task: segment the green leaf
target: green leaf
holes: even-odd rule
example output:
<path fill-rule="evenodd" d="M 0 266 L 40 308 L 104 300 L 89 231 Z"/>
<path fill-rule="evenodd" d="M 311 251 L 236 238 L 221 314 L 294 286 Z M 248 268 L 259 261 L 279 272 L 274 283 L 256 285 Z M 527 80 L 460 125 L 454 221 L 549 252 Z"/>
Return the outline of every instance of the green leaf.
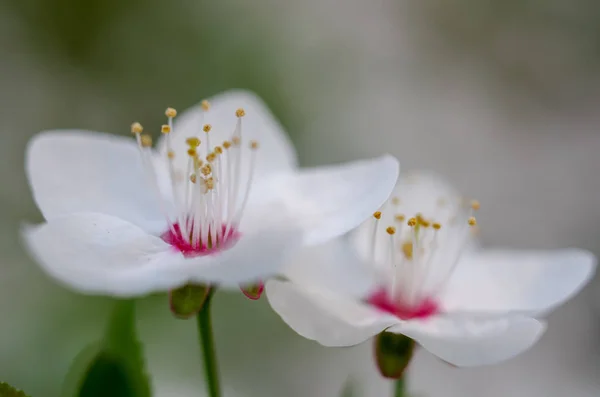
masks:
<path fill-rule="evenodd" d="M 151 395 L 149 379 L 145 370 L 145 363 L 140 343 L 137 339 L 135 325 L 135 307 L 133 301 L 117 301 L 110 317 L 104 337 L 101 341 L 91 344 L 81 351 L 74 361 L 63 385 L 62 397 L 101 397 L 105 396 L 118 397 L 150 397 Z"/>
<path fill-rule="evenodd" d="M 14 388 L 6 383 L 0 382 L 0 397 L 30 397 L 22 391 Z"/>

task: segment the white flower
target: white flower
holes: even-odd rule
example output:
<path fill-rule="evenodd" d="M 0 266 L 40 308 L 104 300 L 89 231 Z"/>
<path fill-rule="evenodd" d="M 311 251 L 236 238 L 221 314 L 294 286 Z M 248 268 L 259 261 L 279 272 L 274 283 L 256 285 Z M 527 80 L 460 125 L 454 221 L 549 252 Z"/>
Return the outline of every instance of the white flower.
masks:
<path fill-rule="evenodd" d="M 357 226 L 385 201 L 393 189 L 399 168 L 397 160 L 390 156 L 340 165 L 298 170 L 294 149 L 279 124 L 256 95 L 232 90 L 185 112 L 174 125 L 175 109 L 167 109 L 168 124 L 162 127 L 163 137 L 156 153 L 151 150 L 151 137 L 141 134 L 142 126 L 135 122 L 131 129 L 136 139 L 79 131 L 46 131 L 33 138 L 27 149 L 26 169 L 34 197 L 47 222 L 42 225 L 24 228 L 23 233 L 27 246 L 46 272 L 62 283 L 86 293 L 131 296 L 175 288 L 187 282 L 217 283 L 227 287 L 258 281 L 277 272 L 290 250 L 301 244 L 317 244 L 340 235 Z"/>
<path fill-rule="evenodd" d="M 496 363 L 511 358 L 532 346 L 545 331 L 545 323 L 537 319 L 573 296 L 584 286 L 594 273 L 597 259 L 588 252 L 576 249 L 543 251 L 480 250 L 474 243 L 473 230 L 477 223 L 472 214 L 480 207 L 478 202 L 464 203 L 450 187 L 431 175 L 423 174 L 401 179 L 393 196 L 385 206 L 346 240 L 341 239 L 307 251 L 285 270 L 289 280 L 270 280 L 266 286 L 267 296 L 271 305 L 287 324 L 302 336 L 328 346 L 348 346 L 360 343 L 384 330 L 408 336 L 442 359 L 457 366 L 473 366 Z"/>

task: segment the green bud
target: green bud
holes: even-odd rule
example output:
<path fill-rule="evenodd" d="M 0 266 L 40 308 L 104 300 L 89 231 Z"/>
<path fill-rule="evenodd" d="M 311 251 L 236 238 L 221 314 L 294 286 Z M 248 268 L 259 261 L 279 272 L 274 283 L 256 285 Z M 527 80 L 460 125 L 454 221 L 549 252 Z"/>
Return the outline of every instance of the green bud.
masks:
<path fill-rule="evenodd" d="M 382 376 L 391 379 L 399 379 L 402 377 L 412 358 L 415 346 L 415 341 L 404 335 L 383 331 L 375 338 L 374 342 L 375 356 L 378 367 Z"/>
<path fill-rule="evenodd" d="M 197 314 L 201 310 L 205 303 L 210 289 L 210 287 L 206 285 L 196 284 L 186 284 L 186 285 L 170 291 L 169 295 L 170 309 L 175 316 L 182 319 L 187 319 Z"/>
<path fill-rule="evenodd" d="M 241 291 L 242 291 L 245 296 L 252 300 L 258 300 L 261 296 L 264 290 L 264 284 L 261 282 L 257 282 L 259 283 L 244 286 L 240 286 Z"/>
<path fill-rule="evenodd" d="M 22 391 L 18 390 L 11 386 L 6 383 L 0 382 L 0 397 L 29 397 Z"/>

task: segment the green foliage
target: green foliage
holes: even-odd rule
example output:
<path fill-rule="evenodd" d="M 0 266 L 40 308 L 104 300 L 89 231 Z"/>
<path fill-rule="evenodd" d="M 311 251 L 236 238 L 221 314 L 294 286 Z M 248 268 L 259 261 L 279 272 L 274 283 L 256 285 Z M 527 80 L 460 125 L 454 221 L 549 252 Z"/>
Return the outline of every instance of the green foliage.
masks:
<path fill-rule="evenodd" d="M 145 370 L 145 363 L 141 346 L 137 339 L 135 327 L 134 301 L 118 301 L 109 320 L 108 326 L 102 341 L 90 345 L 81 352 L 74 361 L 70 371 L 64 382 L 62 397 L 99 397 L 103 396 L 120 397 L 151 397 L 151 392 L 149 379 Z"/>
<path fill-rule="evenodd" d="M 30 397 L 22 391 L 18 390 L 11 386 L 6 383 L 0 382 L 0 397 Z"/>

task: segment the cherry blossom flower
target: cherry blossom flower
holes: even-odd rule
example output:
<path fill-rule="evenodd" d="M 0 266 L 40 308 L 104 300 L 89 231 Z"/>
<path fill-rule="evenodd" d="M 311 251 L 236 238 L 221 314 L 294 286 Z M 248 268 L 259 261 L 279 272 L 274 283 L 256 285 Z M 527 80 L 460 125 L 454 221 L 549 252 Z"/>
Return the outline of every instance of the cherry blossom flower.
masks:
<path fill-rule="evenodd" d="M 595 271 L 596 259 L 591 253 L 577 249 L 525 251 L 500 249 L 484 250 L 479 247 L 474 235 L 478 228 L 475 213 L 481 205 L 477 201 L 465 202 L 450 186 L 432 174 L 414 174 L 400 179 L 392 197 L 374 216 L 346 238 L 308 249 L 286 269 L 287 280 L 271 280 L 266 284 L 267 297 L 272 307 L 288 325 L 301 335 L 326 346 L 349 346 L 358 344 L 384 331 L 408 336 L 441 359 L 457 366 L 473 366 L 496 363 L 513 357 L 531 347 L 543 335 L 546 325 L 540 318 L 573 296 L 584 287 Z"/>
<path fill-rule="evenodd" d="M 276 273 L 285 259 L 300 245 L 318 244 L 340 235 L 357 226 L 386 200 L 393 188 L 399 167 L 396 159 L 390 156 L 330 166 L 299 169 L 293 147 L 281 127 L 259 98 L 248 92 L 230 90 L 177 116 L 175 109 L 166 109 L 167 123 L 161 127 L 162 136 L 156 151 L 152 149 L 152 139 L 138 122 L 132 125 L 133 138 L 75 130 L 44 131 L 31 140 L 27 149 L 26 169 L 34 198 L 46 221 L 40 225 L 23 227 L 23 234 L 27 247 L 47 273 L 67 286 L 85 293 L 130 296 L 172 289 L 188 283 L 207 283 L 230 287 L 250 285 Z"/>

